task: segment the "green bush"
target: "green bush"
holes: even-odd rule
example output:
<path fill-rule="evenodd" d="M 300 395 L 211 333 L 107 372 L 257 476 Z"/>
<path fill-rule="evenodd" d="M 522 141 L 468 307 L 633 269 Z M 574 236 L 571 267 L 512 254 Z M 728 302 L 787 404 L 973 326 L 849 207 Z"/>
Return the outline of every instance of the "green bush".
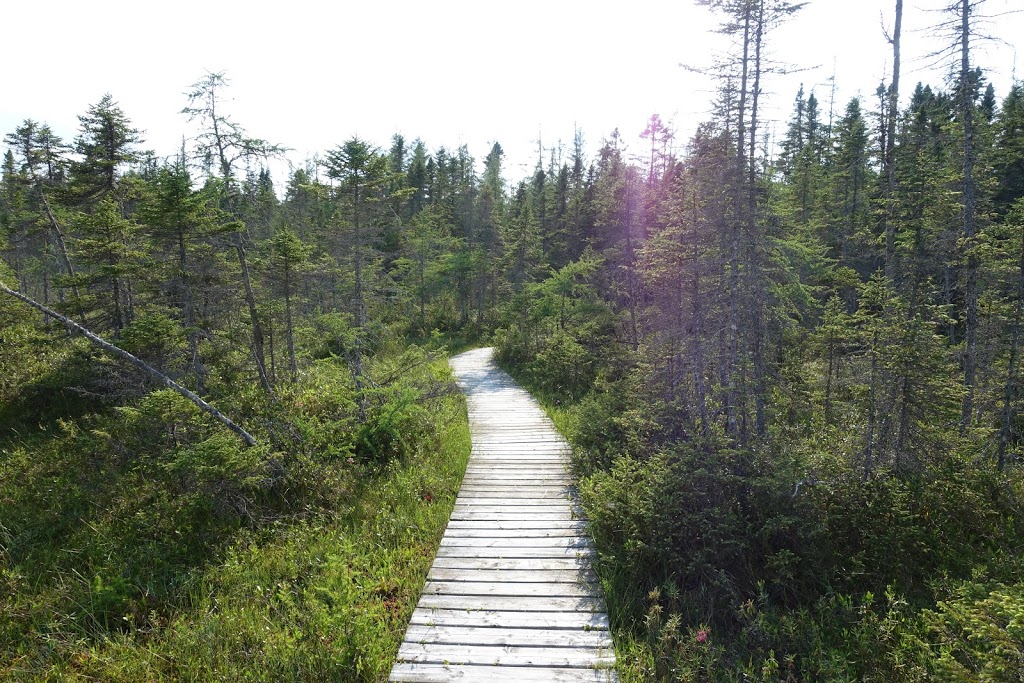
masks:
<path fill-rule="evenodd" d="M 979 683 L 1018 683 L 1024 679 L 1024 583 L 1009 584 L 969 581 L 959 585 L 947 599 L 939 600 L 934 610 L 925 610 L 923 614 L 935 659 L 934 680 Z"/>
<path fill-rule="evenodd" d="M 529 371 L 535 379 L 537 385 L 550 396 L 563 400 L 575 400 L 583 396 L 590 388 L 595 378 L 595 360 L 587 349 L 565 332 L 560 331 L 547 338 L 543 346 L 529 365 Z"/>
<path fill-rule="evenodd" d="M 866 481 L 842 462 L 814 455 L 813 444 L 739 451 L 710 440 L 670 444 L 658 427 L 660 408 L 636 383 L 596 381 L 595 390 L 564 410 L 569 413 L 582 498 L 601 555 L 600 572 L 605 585 L 625 680 L 838 681 L 1021 680 L 1006 672 L 1018 672 L 1020 563 L 1006 552 L 1022 536 L 1020 487 L 1016 479 L 952 456 L 915 477 L 882 475 Z M 969 590 L 962 582 L 983 566 L 990 582 Z M 696 647 L 692 633 L 705 628 L 715 635 L 711 647 Z"/>
<path fill-rule="evenodd" d="M 118 344 L 127 351 L 150 363 L 163 372 L 173 374 L 180 369 L 179 365 L 182 358 L 185 341 L 185 335 L 179 324 L 162 312 L 148 312 L 140 315 L 122 330 Z"/>

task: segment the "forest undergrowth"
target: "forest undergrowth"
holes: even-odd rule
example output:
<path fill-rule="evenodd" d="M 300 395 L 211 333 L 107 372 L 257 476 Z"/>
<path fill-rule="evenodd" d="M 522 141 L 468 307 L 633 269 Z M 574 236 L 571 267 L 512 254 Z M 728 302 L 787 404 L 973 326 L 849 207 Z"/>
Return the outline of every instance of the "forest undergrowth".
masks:
<path fill-rule="evenodd" d="M 597 546 L 624 681 L 828 681 L 1022 683 L 1024 668 L 1024 84 L 998 94 L 975 50 L 987 17 L 985 0 L 946 2 L 928 31 L 946 42 L 935 58 L 949 69 L 943 84 L 899 84 L 900 32 L 887 33 L 894 73 L 869 96 L 825 104 L 813 89 L 796 91 L 790 117 L 774 135 L 765 119 L 773 31 L 798 17 L 802 3 L 699 0 L 720 17 L 725 49 L 708 77 L 717 99 L 687 141 L 657 113 L 590 144 L 577 129 L 567 145 L 540 146 L 534 170 L 510 180 L 497 141 L 482 158 L 395 134 L 383 149 L 355 135 L 276 179 L 269 172 L 286 148 L 249 134 L 231 112 L 225 74 L 207 72 L 184 97 L 190 135 L 175 155 L 156 157 L 111 94 L 89 106 L 70 142 L 31 118 L 6 135 L 0 169 L 0 402 L 0 676 L 20 680 L 382 680 L 449 512 L 469 448 L 465 413 L 445 363 L 445 350 L 491 342 L 501 363 L 542 400 L 574 447 L 574 468 Z M 67 317 L 148 364 L 147 376 L 67 333 L 48 310 Z M 252 447 L 195 407 L 191 392 L 249 431 Z"/>
<path fill-rule="evenodd" d="M 92 393 L 124 372 L 84 343 L 16 320 L 27 317 L 22 307 L 3 305 L 5 344 L 0 352 L 0 367 L 22 369 L 4 382 L 0 455 L 0 678 L 7 680 L 380 681 L 387 675 L 453 505 L 470 450 L 464 403 L 452 386 L 445 353 L 400 346 L 380 351 L 367 366 L 367 377 L 388 380 L 367 391 L 366 418 L 360 423 L 352 376 L 346 364 L 323 350 L 294 383 L 279 387 L 273 400 L 257 392 L 218 391 L 217 406 L 242 418 L 262 442 L 251 449 L 173 392 L 153 387 L 123 406 L 97 405 Z"/>
<path fill-rule="evenodd" d="M 737 449 L 720 440 L 666 442 L 662 426 L 670 423 L 668 408 L 652 394 L 650 379 L 628 351 L 608 357 L 606 343 L 588 343 L 595 331 L 586 323 L 584 330 L 520 336 L 499 329 L 498 356 L 505 368 L 536 395 L 574 448 L 573 466 L 599 555 L 598 572 L 607 597 L 620 674 L 624 682 L 678 681 L 1017 681 L 1024 670 L 1024 561 L 1022 557 L 1024 482 L 1017 471 L 1008 477 L 979 466 L 971 455 L 954 453 L 911 476 L 884 475 L 868 480 L 840 454 L 851 437 L 822 427 L 804 434 L 778 434 L 749 449 Z"/>

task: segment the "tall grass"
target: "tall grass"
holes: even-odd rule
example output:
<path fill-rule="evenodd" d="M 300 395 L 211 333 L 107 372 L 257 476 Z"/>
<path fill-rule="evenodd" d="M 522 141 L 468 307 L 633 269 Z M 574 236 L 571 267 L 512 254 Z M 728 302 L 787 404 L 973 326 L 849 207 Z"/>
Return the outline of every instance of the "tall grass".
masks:
<path fill-rule="evenodd" d="M 381 412 L 396 429 L 406 429 L 399 453 L 376 450 L 372 459 L 360 460 L 353 435 L 330 452 L 300 453 L 301 463 L 290 463 L 292 474 L 259 494 L 268 500 L 258 501 L 217 483 L 227 469 L 211 456 L 231 449 L 171 449 L 167 466 L 145 471 L 168 473 L 165 481 L 146 480 L 135 466 L 112 467 L 107 434 L 88 434 L 79 422 L 0 446 L 0 559 L 0 681 L 382 681 L 386 678 L 452 509 L 471 446 L 463 399 L 448 395 L 407 410 L 401 420 L 388 412 L 391 396 L 380 396 Z M 307 382 L 311 390 L 284 396 L 306 444 L 319 444 L 317 435 L 345 433 L 326 418 L 348 399 L 331 400 L 331 378 Z M 166 488 L 212 463 L 220 467 L 206 479 L 189 479 L 186 492 Z M 449 374 L 443 358 L 414 369 L 428 380 Z M 253 510 L 221 498 L 242 495 L 262 506 L 260 520 L 245 519 Z M 98 482 L 83 481 L 65 494 L 53 489 L 89 475 Z M 57 451 L 73 445 L 76 452 L 57 462 Z M 40 457 L 52 457 L 52 465 L 40 464 Z M 274 497 L 288 498 L 288 505 L 273 502 Z"/>

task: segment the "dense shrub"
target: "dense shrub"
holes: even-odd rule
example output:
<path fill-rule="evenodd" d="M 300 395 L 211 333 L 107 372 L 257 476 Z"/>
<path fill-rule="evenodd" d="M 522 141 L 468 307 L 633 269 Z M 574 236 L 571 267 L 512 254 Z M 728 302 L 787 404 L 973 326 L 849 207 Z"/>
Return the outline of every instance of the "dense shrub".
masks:
<path fill-rule="evenodd" d="M 562 332 L 542 339 L 533 358 L 505 337 L 507 368 L 542 395 L 573 443 L 583 505 L 595 537 L 624 681 L 1020 681 L 1020 593 L 1024 572 L 1017 548 L 1024 531 L 1021 515 L 1024 488 L 1016 471 L 1000 473 L 944 444 L 945 452 L 920 461 L 916 470 L 899 471 L 882 468 L 866 479 L 841 429 L 775 431 L 743 450 L 712 433 L 703 437 L 670 429 L 677 421 L 642 366 L 622 371 L 606 356 L 595 356 L 593 378 L 583 394 L 556 394 L 537 369 L 567 367 L 557 361 L 577 348 L 560 340 L 545 346 Z"/>

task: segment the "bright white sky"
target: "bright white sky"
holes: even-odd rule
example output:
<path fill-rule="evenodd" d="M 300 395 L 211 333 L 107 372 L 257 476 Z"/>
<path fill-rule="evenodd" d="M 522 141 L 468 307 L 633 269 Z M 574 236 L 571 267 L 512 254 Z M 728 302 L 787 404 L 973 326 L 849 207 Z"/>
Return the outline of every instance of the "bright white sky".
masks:
<path fill-rule="evenodd" d="M 51 0 L 44 5 L 8 2 L 0 12 L 0 45 L 8 57 L 0 109 L 0 134 L 10 133 L 26 117 L 48 123 L 69 142 L 77 134 L 77 115 L 109 91 L 158 155 L 173 155 L 191 129 L 179 111 L 187 103 L 183 93 L 208 70 L 225 72 L 230 80 L 228 113 L 252 134 L 289 147 L 294 163 L 335 146 L 355 134 L 386 148 L 393 133 L 422 138 L 430 150 L 466 144 L 479 161 L 495 139 L 507 150 L 505 179 L 517 180 L 534 165 L 539 135 L 547 148 L 560 140 L 570 146 L 575 124 L 582 129 L 590 151 L 616 127 L 634 150 L 642 149 L 637 137 L 652 112 L 674 122 L 684 142 L 709 111 L 715 85 L 707 78 L 685 71 L 679 64 L 707 65 L 728 39 L 714 32 L 718 19 L 689 0 L 637 0 L 601 3 L 594 0 L 520 0 L 512 4 L 472 0 L 315 2 L 298 0 L 270 5 L 251 0 L 178 0 L 170 2 Z M 882 15 L 891 24 L 895 0 L 816 0 L 768 38 L 776 59 L 807 71 L 767 77 L 768 117 L 784 123 L 799 83 L 815 89 L 827 116 L 833 69 L 837 82 L 836 112 L 854 95 L 864 95 L 867 110 L 879 81 L 889 73 L 890 50 L 881 32 Z M 941 17 L 925 10 L 946 4 L 947 0 L 906 0 L 904 23 L 904 95 L 920 79 L 940 86 L 947 68 L 931 69 L 922 57 L 936 47 L 930 27 Z M 995 84 L 1000 100 L 1009 86 L 1017 56 L 1010 44 L 981 45 L 975 59 Z M 1011 43 L 1024 33 L 1024 14 L 1015 14 L 991 22 L 986 31 Z M 988 0 L 988 15 L 1014 10 L 1021 0 Z"/>

